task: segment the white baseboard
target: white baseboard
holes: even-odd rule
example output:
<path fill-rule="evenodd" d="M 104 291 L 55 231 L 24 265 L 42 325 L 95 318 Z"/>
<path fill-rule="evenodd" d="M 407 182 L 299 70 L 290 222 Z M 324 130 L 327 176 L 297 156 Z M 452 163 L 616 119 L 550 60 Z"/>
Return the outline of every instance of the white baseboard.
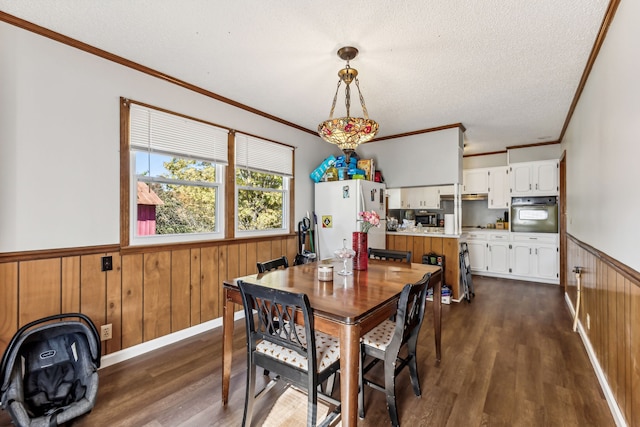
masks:
<path fill-rule="evenodd" d="M 124 361 L 146 353 L 191 337 L 196 335 L 216 328 L 222 326 L 222 317 L 220 317 L 186 329 L 181 330 L 159 338 L 133 346 L 111 354 L 106 355 L 101 358 L 101 369 Z M 234 320 L 238 320 L 244 318 L 244 311 L 237 311 L 234 315 Z"/>
<path fill-rule="evenodd" d="M 623 415 L 615 399 L 615 397 L 606 379 L 606 377 L 600 365 L 586 332 L 583 327 L 583 326 L 579 319 L 577 325 L 577 332 L 580 336 L 584 345 L 599 382 L 606 399 L 617 427 L 627 427 L 627 425 Z M 573 318 L 575 315 L 575 309 L 567 293 L 565 293 L 565 300 Z"/>

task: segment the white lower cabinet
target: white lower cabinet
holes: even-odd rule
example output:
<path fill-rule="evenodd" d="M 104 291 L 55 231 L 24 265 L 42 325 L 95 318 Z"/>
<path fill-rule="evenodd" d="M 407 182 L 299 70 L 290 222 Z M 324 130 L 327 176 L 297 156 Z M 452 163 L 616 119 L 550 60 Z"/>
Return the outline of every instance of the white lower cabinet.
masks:
<path fill-rule="evenodd" d="M 470 261 L 470 267 L 472 272 L 480 272 L 486 270 L 487 263 L 486 248 L 488 239 L 488 235 L 483 232 L 470 232 L 465 234 L 465 236 L 468 248 Z"/>
<path fill-rule="evenodd" d="M 510 278 L 556 284 L 559 284 L 559 250 L 557 234 L 535 233 L 518 233 L 487 231 L 478 231 L 463 234 L 468 246 L 472 272 L 481 275 Z"/>
<path fill-rule="evenodd" d="M 509 273 L 509 260 L 510 256 L 509 243 L 509 238 L 508 233 L 502 233 L 498 234 L 489 234 L 489 241 L 487 244 L 487 266 L 486 270 L 489 272 L 507 274 Z"/>
<path fill-rule="evenodd" d="M 535 279 L 547 282 L 558 283 L 559 279 L 559 255 L 558 236 L 555 234 L 525 233 L 512 233 L 511 254 L 511 273 L 515 276 L 521 276 L 527 279 Z"/>

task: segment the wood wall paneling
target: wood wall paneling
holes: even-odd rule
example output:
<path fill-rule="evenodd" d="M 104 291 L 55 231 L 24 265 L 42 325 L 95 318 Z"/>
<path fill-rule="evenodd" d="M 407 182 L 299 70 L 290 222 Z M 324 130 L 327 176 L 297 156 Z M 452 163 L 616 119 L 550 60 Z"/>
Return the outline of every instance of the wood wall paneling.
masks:
<path fill-rule="evenodd" d="M 146 249 L 141 253 L 104 252 L 104 247 L 78 248 L 52 252 L 48 259 L 38 251 L 30 260 L 28 254 L 22 255 L 16 260 L 0 263 L 0 350 L 4 351 L 10 340 L 21 325 L 46 316 L 66 312 L 81 312 L 89 316 L 98 328 L 109 323 L 113 325 L 113 339 L 103 342 L 103 354 L 109 354 L 221 316 L 223 288 L 221 284 L 224 279 L 256 273 L 256 259 L 270 259 L 286 254 L 292 264 L 297 252 L 296 236 L 279 236 L 272 239 L 261 239 L 211 244 L 200 247 L 171 249 L 166 246 Z M 106 255 L 113 258 L 113 271 L 101 272 L 101 258 Z"/>
<path fill-rule="evenodd" d="M 630 349 L 629 354 L 630 358 L 629 367 L 630 397 L 628 403 L 629 410 L 624 413 L 632 412 L 627 420 L 632 422 L 636 425 L 640 424 L 640 286 L 636 283 L 629 282 L 629 316 L 630 338 Z"/>
<path fill-rule="evenodd" d="M 618 266 L 615 261 L 610 260 L 604 255 L 569 236 L 567 240 L 567 271 L 565 280 L 567 294 L 575 306 L 576 300 L 572 290 L 573 267 L 577 265 L 584 267 L 581 279 L 582 290 L 580 312 L 580 320 L 589 340 L 618 406 L 628 425 L 640 425 L 640 282 L 625 266 Z M 587 324 L 587 314 L 590 318 L 590 329 Z"/>
<path fill-rule="evenodd" d="M 61 289 L 62 295 L 62 312 L 67 313 L 76 312 L 80 312 L 80 291 L 81 287 L 80 272 L 80 256 L 73 256 L 71 257 L 63 257 L 61 261 L 62 263 Z"/>
<path fill-rule="evenodd" d="M 223 288 L 222 284 L 224 280 L 229 278 L 228 273 L 228 266 L 229 262 L 228 257 L 228 247 L 224 245 L 219 247 L 218 254 L 218 280 L 215 282 L 213 291 L 216 291 L 215 318 L 222 316 L 224 299 Z"/>
<path fill-rule="evenodd" d="M 257 261 L 257 246 L 256 242 L 248 242 L 246 245 L 246 274 L 253 274 L 257 273 L 257 269 L 256 265 Z M 289 258 L 290 263 L 293 263 L 294 258 Z M 295 239 L 289 239 L 292 241 Z"/>
<path fill-rule="evenodd" d="M 18 310 L 19 320 L 19 326 L 38 319 L 48 316 L 61 313 L 61 262 L 60 258 L 48 259 L 20 262 L 19 267 L 19 306 Z"/>
<path fill-rule="evenodd" d="M 201 323 L 201 297 L 202 289 L 201 285 L 202 279 L 201 252 L 201 248 L 192 248 L 190 251 L 190 302 L 191 306 L 190 310 L 191 320 L 191 327 Z"/>
<path fill-rule="evenodd" d="M 286 242 L 286 255 L 290 264 L 293 265 L 295 259 L 295 255 L 296 255 L 298 251 L 297 242 L 297 238 L 289 238 L 285 240 Z M 318 248 L 316 245 L 316 254 L 319 254 L 319 257 L 322 259 L 332 256 L 332 254 L 326 254 L 322 253 L 322 248 Z M 253 272 L 257 272 L 257 268 L 255 266 L 255 261 L 254 263 L 254 270 L 248 270 Z"/>
<path fill-rule="evenodd" d="M 271 241 L 271 254 L 274 256 L 271 258 L 275 258 L 279 256 L 284 253 L 283 249 L 282 242 L 280 239 L 276 239 Z M 308 250 L 310 248 L 308 239 L 307 238 L 307 242 L 304 247 Z M 279 255 L 274 255 L 274 254 L 278 254 Z"/>
<path fill-rule="evenodd" d="M 171 252 L 171 292 L 170 301 L 171 307 L 171 331 L 174 332 L 191 327 L 191 251 L 188 249 L 176 250 Z"/>
<path fill-rule="evenodd" d="M 0 299 L 0 354 L 3 354 L 9 342 L 18 328 L 18 308 L 19 304 L 18 295 L 18 262 L 12 262 L 10 263 L 0 263 L 0 295 L 3 295 Z"/>
<path fill-rule="evenodd" d="M 219 316 L 218 305 L 218 289 L 220 281 L 219 274 L 219 246 L 201 248 L 202 263 L 201 261 L 201 321 L 204 322 L 211 320 Z"/>
<path fill-rule="evenodd" d="M 122 256 L 122 348 L 127 348 L 138 344 L 143 343 L 143 253 Z"/>
<path fill-rule="evenodd" d="M 169 334 L 171 331 L 171 318 L 170 314 L 171 302 L 171 252 L 167 251 L 153 253 L 147 253 L 144 255 L 143 298 L 143 340 L 146 342 L 159 337 Z"/>
<path fill-rule="evenodd" d="M 243 276 L 251 274 L 247 272 L 253 270 L 248 270 L 249 267 L 247 263 L 247 243 L 242 243 L 238 245 L 238 275 Z"/>
<path fill-rule="evenodd" d="M 101 271 L 102 263 L 101 259 L 104 254 L 92 254 L 90 255 L 85 255 L 81 257 L 80 276 L 81 283 L 80 306 L 81 312 L 89 317 L 94 323 L 99 331 L 102 325 L 106 324 L 106 275 Z"/>
<path fill-rule="evenodd" d="M 122 281 L 122 260 L 119 253 L 110 253 L 107 255 L 112 256 L 112 261 L 113 269 L 104 273 L 106 276 L 106 323 L 112 325 L 112 339 L 102 343 L 105 348 L 105 353 L 112 353 L 122 349 Z"/>

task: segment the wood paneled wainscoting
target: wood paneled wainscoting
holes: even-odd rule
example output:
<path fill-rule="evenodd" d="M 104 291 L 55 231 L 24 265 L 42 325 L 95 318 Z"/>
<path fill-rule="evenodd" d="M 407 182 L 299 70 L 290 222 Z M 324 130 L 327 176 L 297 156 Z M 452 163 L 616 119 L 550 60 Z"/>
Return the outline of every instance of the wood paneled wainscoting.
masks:
<path fill-rule="evenodd" d="M 579 318 L 579 330 L 597 374 L 614 413 L 624 418 L 628 426 L 640 426 L 640 273 L 614 260 L 592 247 L 568 235 L 567 244 L 567 271 L 565 281 L 566 298 L 571 310 L 575 313 L 577 294 L 577 279 L 572 270 L 577 266 L 582 267 Z"/>
<path fill-rule="evenodd" d="M 4 352 L 11 338 L 19 327 L 29 322 L 49 315 L 67 312 L 81 312 L 89 316 L 98 327 L 109 323 L 113 325 L 113 339 L 103 342 L 103 354 L 110 354 L 205 322 L 222 316 L 223 296 L 222 281 L 257 272 L 256 262 L 286 255 L 292 264 L 297 251 L 295 235 L 288 235 L 263 239 L 208 242 L 198 247 L 146 248 L 134 253 L 121 253 L 118 247 L 100 247 L 4 254 L 0 255 L 0 355 Z M 102 256 L 113 256 L 113 271 L 101 272 Z"/>

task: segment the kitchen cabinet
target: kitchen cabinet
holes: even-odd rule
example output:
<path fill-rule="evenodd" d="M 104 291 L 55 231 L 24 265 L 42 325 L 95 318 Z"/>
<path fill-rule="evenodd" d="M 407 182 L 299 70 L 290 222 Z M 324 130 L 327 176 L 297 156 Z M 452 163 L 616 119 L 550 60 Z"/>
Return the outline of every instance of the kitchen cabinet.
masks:
<path fill-rule="evenodd" d="M 511 198 L 510 191 L 509 169 L 506 165 L 502 167 L 498 167 L 490 168 L 488 172 L 488 209 L 504 209 L 509 207 Z"/>
<path fill-rule="evenodd" d="M 551 160 L 549 161 L 542 161 L 518 163 L 511 164 L 509 168 L 511 189 L 510 187 L 511 196 L 545 196 L 558 195 L 559 191 L 558 180 L 558 160 Z"/>
<path fill-rule="evenodd" d="M 424 187 L 422 197 L 420 208 L 440 209 L 440 188 L 436 186 L 432 187 Z"/>
<path fill-rule="evenodd" d="M 509 238 L 508 233 L 493 233 L 489 235 L 489 239 L 487 243 L 486 260 L 486 271 L 494 273 L 507 274 L 509 273 L 509 261 L 510 257 Z"/>
<path fill-rule="evenodd" d="M 386 247 L 391 250 L 412 251 L 412 262 L 421 264 L 423 255 L 433 252 L 437 254 L 443 254 L 445 258 L 444 278 L 444 283 L 451 287 L 453 292 L 453 299 L 459 301 L 461 294 L 459 262 L 459 239 L 456 237 L 442 237 L 413 235 L 406 233 L 388 232 L 386 236 Z"/>
<path fill-rule="evenodd" d="M 436 187 L 440 196 L 453 196 L 454 194 L 454 185 L 446 185 L 444 186 L 440 186 Z"/>
<path fill-rule="evenodd" d="M 511 247 L 511 273 L 516 276 L 525 276 L 529 278 L 539 279 L 543 281 L 550 281 L 555 283 L 559 277 L 559 262 L 558 239 L 556 234 L 549 235 L 537 233 L 513 233 Z"/>
<path fill-rule="evenodd" d="M 401 188 L 401 208 L 406 209 L 440 209 L 440 200 L 439 187 L 435 186 L 430 187 L 423 187 Z"/>
<path fill-rule="evenodd" d="M 462 237 L 467 243 L 470 259 L 472 273 L 485 276 L 510 278 L 522 280 L 555 284 L 559 284 L 559 265 L 558 234 L 546 233 L 516 233 L 512 232 L 482 229 L 475 231 L 465 231 Z"/>
<path fill-rule="evenodd" d="M 406 209 L 410 209 L 408 208 L 414 209 L 418 208 L 419 203 L 421 196 L 422 188 L 413 187 L 411 188 L 401 188 L 401 208 Z"/>
<path fill-rule="evenodd" d="M 462 194 L 484 194 L 488 193 L 488 174 L 489 168 L 479 168 L 477 169 L 469 169 L 463 170 L 463 183 Z"/>
<path fill-rule="evenodd" d="M 388 209 L 402 209 L 402 202 L 401 189 L 399 188 L 386 189 Z"/>
<path fill-rule="evenodd" d="M 470 261 L 470 267 L 472 272 L 482 272 L 486 271 L 487 265 L 486 249 L 488 238 L 487 232 L 469 232 L 465 234 L 465 239 L 467 243 Z"/>

